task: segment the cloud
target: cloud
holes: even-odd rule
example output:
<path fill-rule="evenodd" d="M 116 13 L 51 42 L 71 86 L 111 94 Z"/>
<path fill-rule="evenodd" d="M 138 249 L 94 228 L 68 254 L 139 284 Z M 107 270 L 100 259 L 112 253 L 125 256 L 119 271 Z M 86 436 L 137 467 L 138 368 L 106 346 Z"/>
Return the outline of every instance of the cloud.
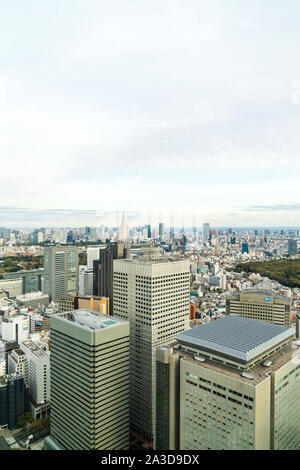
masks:
<path fill-rule="evenodd" d="M 88 5 L 81 0 L 26 1 L 16 0 L 2 7 L 0 22 L 0 40 L 4 45 L 0 66 L 0 128 L 1 202 L 5 207 L 30 207 L 33 212 L 14 212 L 15 220 L 45 219 L 46 208 L 61 209 L 62 205 L 75 211 L 96 210 L 118 211 L 125 206 L 130 211 L 190 211 L 195 205 L 199 213 L 221 214 L 220 200 L 231 218 L 238 200 L 243 207 L 288 204 L 300 199 L 297 175 L 300 169 L 299 106 L 295 105 L 296 85 L 300 79 L 300 64 L 297 60 L 300 36 L 298 21 L 300 7 L 298 1 L 256 0 L 242 9 L 235 0 L 210 0 L 202 1 L 154 0 L 150 2 L 89 0 Z M 51 220 L 59 222 L 62 217 L 60 212 L 51 212 Z M 262 211 L 257 209 L 257 223 Z"/>

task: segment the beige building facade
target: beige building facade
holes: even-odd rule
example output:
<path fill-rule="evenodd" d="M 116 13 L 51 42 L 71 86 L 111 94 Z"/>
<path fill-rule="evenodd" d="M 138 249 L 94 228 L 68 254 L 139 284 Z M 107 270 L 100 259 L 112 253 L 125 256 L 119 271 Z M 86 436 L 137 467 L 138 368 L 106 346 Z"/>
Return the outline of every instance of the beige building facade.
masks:
<path fill-rule="evenodd" d="M 247 318 L 251 318 L 280 325 L 289 326 L 291 325 L 291 299 L 288 297 L 269 290 L 257 289 L 251 289 L 233 294 L 226 298 L 226 313 L 229 315 L 238 315 Z"/>
<path fill-rule="evenodd" d="M 155 450 L 300 450 L 300 343 L 294 340 L 292 328 L 285 328 L 278 334 L 277 325 L 266 340 L 267 330 L 263 331 L 265 341 L 261 348 L 255 345 L 257 359 L 256 364 L 241 370 L 238 360 L 234 368 L 234 349 L 231 365 L 226 365 L 228 350 L 225 354 L 224 342 L 220 336 L 220 345 L 214 344 L 216 351 L 214 359 L 208 357 L 208 344 L 197 340 L 197 333 L 188 345 L 185 341 L 185 334 L 178 335 L 177 341 L 167 347 L 159 348 L 157 352 L 157 386 Z M 248 324 L 245 324 L 245 335 L 254 333 L 253 327 L 247 334 Z M 260 336 L 260 327 L 262 322 L 258 322 L 257 336 Z M 214 332 L 212 328 L 209 334 L 214 338 Z M 206 328 L 202 326 L 193 329 Z M 223 363 L 220 362 L 223 353 Z M 233 340 L 232 335 L 228 344 Z"/>
<path fill-rule="evenodd" d="M 155 379 L 156 357 L 156 348 L 173 340 L 178 333 L 188 328 L 189 308 L 190 262 L 186 260 L 182 261 L 170 261 L 158 249 L 149 249 L 144 252 L 143 256 L 134 260 L 128 259 L 114 261 L 114 315 L 130 321 L 130 379 L 131 401 L 130 413 L 132 429 L 146 439 L 152 441 L 155 424 L 155 403 L 156 383 Z"/>

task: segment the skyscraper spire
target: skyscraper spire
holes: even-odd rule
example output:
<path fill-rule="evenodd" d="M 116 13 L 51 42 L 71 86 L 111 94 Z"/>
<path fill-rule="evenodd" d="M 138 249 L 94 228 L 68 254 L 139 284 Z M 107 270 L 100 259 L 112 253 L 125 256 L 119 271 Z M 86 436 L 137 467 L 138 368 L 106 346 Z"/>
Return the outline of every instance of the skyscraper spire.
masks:
<path fill-rule="evenodd" d="M 129 233 L 128 226 L 126 220 L 125 211 L 123 211 L 123 214 L 121 223 L 119 231 L 119 238 L 118 236 L 119 241 L 123 241 L 125 242 L 129 241 Z"/>

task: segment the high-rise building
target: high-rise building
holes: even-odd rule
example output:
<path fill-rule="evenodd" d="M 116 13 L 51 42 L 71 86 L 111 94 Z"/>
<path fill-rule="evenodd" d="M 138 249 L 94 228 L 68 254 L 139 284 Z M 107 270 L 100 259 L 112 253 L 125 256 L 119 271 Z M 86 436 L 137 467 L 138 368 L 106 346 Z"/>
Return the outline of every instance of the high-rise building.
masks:
<path fill-rule="evenodd" d="M 28 388 L 29 386 L 29 363 L 23 350 L 19 348 L 13 350 L 11 354 L 8 357 L 8 374 L 13 374 L 22 375 L 24 379 L 26 387 Z"/>
<path fill-rule="evenodd" d="M 294 341 L 294 329 L 242 317 L 229 316 L 182 333 L 177 336 L 178 341 L 157 350 L 157 395 L 155 449 L 160 450 L 295 450 L 300 449 L 300 351 L 299 342 Z"/>
<path fill-rule="evenodd" d="M 126 450 L 129 446 L 129 322 L 84 309 L 54 315 L 51 319 L 51 421 L 50 437 L 45 442 L 45 449 L 90 450 Z"/>
<path fill-rule="evenodd" d="M 163 239 L 164 231 L 164 225 L 163 223 L 159 223 L 159 239 L 161 240 Z"/>
<path fill-rule="evenodd" d="M 288 297 L 270 290 L 260 289 L 249 289 L 229 295 L 226 299 L 226 315 L 237 315 L 247 318 L 251 318 L 281 325 L 290 326 L 291 322 L 291 299 Z"/>
<path fill-rule="evenodd" d="M 113 316 L 114 313 L 113 308 L 113 261 L 116 259 L 122 259 L 126 258 L 130 256 L 130 247 L 128 242 L 123 242 L 119 241 L 117 242 L 113 242 L 103 249 L 100 250 L 100 259 L 93 262 L 93 270 L 94 274 L 93 283 L 93 292 L 94 296 L 103 297 L 108 297 L 110 304 L 110 312 Z"/>
<path fill-rule="evenodd" d="M 26 388 L 23 376 L 13 374 L 15 375 L 10 375 L 0 378 L 0 427 L 8 427 L 8 429 L 12 429 L 17 428 L 17 419 L 26 412 L 29 411 L 29 400 L 28 389 Z"/>
<path fill-rule="evenodd" d="M 20 348 L 25 354 L 29 364 L 29 388 L 30 396 L 37 404 L 50 401 L 50 355 L 29 339 L 20 344 Z"/>
<path fill-rule="evenodd" d="M 78 282 L 78 295 L 81 296 L 92 296 L 93 294 L 93 270 L 89 270 L 87 266 L 83 265 L 79 265 Z"/>
<path fill-rule="evenodd" d="M 175 338 L 176 334 L 188 328 L 189 308 L 190 261 L 171 261 L 163 255 L 160 249 L 147 249 L 141 257 L 133 260 L 127 259 L 114 261 L 114 315 L 130 321 L 130 377 L 131 399 L 130 413 L 131 419 L 131 428 L 142 437 L 151 441 L 153 436 L 155 393 L 155 351 L 157 347 Z"/>
<path fill-rule="evenodd" d="M 247 253 L 249 253 L 249 247 L 247 242 L 243 242 L 242 245 L 241 250 L 242 248 L 242 254 Z"/>
<path fill-rule="evenodd" d="M 77 291 L 78 273 L 78 249 L 74 247 L 64 247 L 59 246 L 55 247 L 45 247 L 44 252 L 44 292 L 49 295 L 50 301 L 53 301 L 58 304 L 61 296 L 70 294 Z"/>
<path fill-rule="evenodd" d="M 106 247 L 104 246 L 106 245 L 98 245 L 96 246 L 88 246 L 87 249 L 87 268 L 90 270 L 94 269 L 93 268 L 93 261 L 98 260 L 99 260 L 100 256 L 100 250 Z"/>
<path fill-rule="evenodd" d="M 128 243 L 129 241 L 129 231 L 128 226 L 126 220 L 125 213 L 124 211 L 122 218 L 121 224 L 119 232 L 118 240 L 123 242 Z"/>
<path fill-rule="evenodd" d="M 208 223 L 203 223 L 203 237 L 204 241 L 205 241 L 209 240 L 210 234 L 210 224 Z"/>
<path fill-rule="evenodd" d="M 288 254 L 293 255 L 297 254 L 298 253 L 298 249 L 297 240 L 290 239 L 289 241 L 288 239 Z"/>

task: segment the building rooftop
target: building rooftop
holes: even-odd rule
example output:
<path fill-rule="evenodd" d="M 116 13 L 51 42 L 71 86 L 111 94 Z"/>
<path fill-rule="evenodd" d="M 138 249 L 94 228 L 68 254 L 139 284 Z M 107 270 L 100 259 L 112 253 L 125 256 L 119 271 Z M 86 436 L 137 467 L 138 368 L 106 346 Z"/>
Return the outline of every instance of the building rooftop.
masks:
<path fill-rule="evenodd" d="M 248 288 L 250 289 L 245 289 L 240 292 L 233 293 L 231 294 L 227 297 L 228 299 L 238 297 L 251 294 L 264 296 L 264 297 L 278 300 L 289 303 L 291 302 L 291 299 L 287 296 L 274 291 L 273 290 L 256 288 Z"/>
<path fill-rule="evenodd" d="M 86 309 L 73 310 L 75 311 L 66 312 L 55 315 L 57 317 L 63 320 L 76 323 L 79 327 L 87 328 L 90 330 L 98 330 L 106 328 L 110 328 L 127 322 L 124 320 L 103 314 L 92 310 Z"/>
<path fill-rule="evenodd" d="M 228 357 L 234 360 L 245 363 L 252 360 L 290 338 L 294 335 L 294 329 L 290 327 L 286 327 L 265 322 L 258 320 L 250 319 L 232 315 L 229 315 L 216 321 L 210 322 L 183 332 L 178 335 L 176 339 L 181 344 L 204 351 L 208 351 L 217 355 Z"/>
<path fill-rule="evenodd" d="M 292 360 L 296 364 L 300 364 L 300 346 L 295 344 L 296 342 L 291 341 L 283 348 L 270 356 L 270 362 L 272 363 L 267 366 L 263 365 L 263 361 L 251 368 L 247 371 L 253 378 L 248 378 L 242 375 L 241 370 L 235 369 L 224 364 L 218 364 L 217 362 L 207 359 L 203 362 L 199 362 L 187 352 L 180 350 L 175 352 L 177 353 L 186 360 L 202 368 L 208 369 L 210 370 L 251 385 L 256 386 L 267 378 L 271 372 L 275 372 Z"/>
<path fill-rule="evenodd" d="M 26 340 L 21 343 L 27 348 L 27 349 L 37 357 L 40 357 L 47 356 L 47 353 L 43 350 L 40 347 L 30 340 Z"/>

